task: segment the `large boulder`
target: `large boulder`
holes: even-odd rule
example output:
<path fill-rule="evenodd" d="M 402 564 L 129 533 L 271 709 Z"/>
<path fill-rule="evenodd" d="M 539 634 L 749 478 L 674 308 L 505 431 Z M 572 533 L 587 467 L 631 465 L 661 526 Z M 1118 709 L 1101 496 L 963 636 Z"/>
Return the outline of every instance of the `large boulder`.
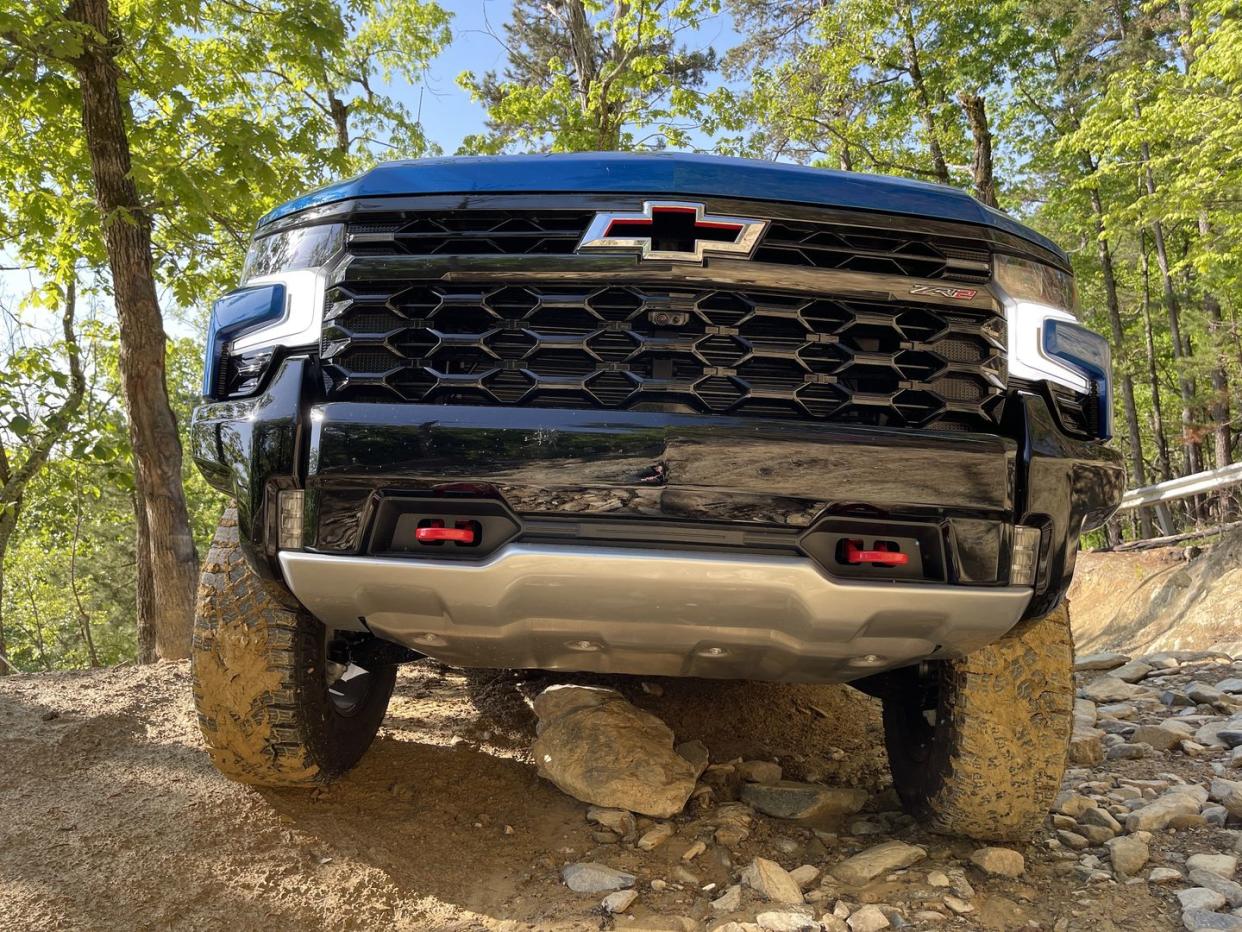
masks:
<path fill-rule="evenodd" d="M 660 719 L 635 707 L 614 691 L 571 686 L 549 688 L 533 704 L 539 720 L 538 736 L 531 750 L 539 773 L 571 796 L 596 806 L 627 810 L 662 819 L 680 813 L 696 784 L 697 768 L 674 750 L 674 733 Z"/>

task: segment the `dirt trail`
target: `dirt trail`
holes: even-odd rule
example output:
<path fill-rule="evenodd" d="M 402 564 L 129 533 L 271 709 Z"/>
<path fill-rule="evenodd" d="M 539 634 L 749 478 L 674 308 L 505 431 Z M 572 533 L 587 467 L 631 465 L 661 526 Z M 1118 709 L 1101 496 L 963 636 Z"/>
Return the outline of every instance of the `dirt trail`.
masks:
<path fill-rule="evenodd" d="M 773 858 L 789 868 L 809 861 L 823 865 L 892 835 L 929 847 L 928 865 L 961 863 L 975 845 L 926 835 L 897 813 L 868 815 L 882 833 L 843 839 L 831 853 L 808 829 L 761 818 L 734 857 L 719 847 L 693 862 L 693 883 L 679 857 L 691 841 L 679 835 L 653 852 L 593 842 L 583 806 L 538 778 L 524 757 L 534 730 L 526 699 L 548 681 L 544 675 L 505 673 L 470 677 L 429 664 L 406 668 L 380 738 L 355 772 L 334 786 L 316 791 L 258 791 L 227 782 L 211 768 L 194 725 L 187 668 L 183 663 L 82 673 L 11 677 L 0 680 L 0 929 L 330 929 L 475 930 L 640 928 L 650 916 L 710 916 L 707 904 L 755 854 Z M 659 680 L 654 697 L 633 679 L 618 681 L 633 700 L 667 719 L 681 739 L 701 738 L 718 761 L 737 756 L 780 758 L 789 776 L 880 787 L 885 771 L 876 704 L 847 689 Z M 956 929 L 1051 928 L 1154 931 L 1176 927 L 1174 906 L 1147 887 L 1073 882 L 1042 841 L 1028 851 L 1028 874 L 1019 881 L 973 877 L 978 911 L 951 921 Z M 641 895 L 630 916 L 607 917 L 598 910 L 599 896 L 575 895 L 560 883 L 558 869 L 568 861 L 595 859 L 639 874 Z M 862 896 L 943 895 L 910 875 Z M 894 809 L 890 793 L 880 792 L 870 809 Z M 656 877 L 671 881 L 661 892 L 650 887 Z M 1142 771 L 1152 762 L 1118 762 Z"/>
<path fill-rule="evenodd" d="M 581 855 L 593 847 L 582 806 L 537 777 L 524 758 L 535 724 L 524 697 L 543 686 L 541 675 L 493 674 L 473 677 L 425 664 L 404 670 L 380 738 L 349 779 L 318 791 L 256 791 L 225 781 L 209 765 L 191 712 L 188 667 L 182 663 L 84 673 L 10 677 L 0 680 L 0 929 L 272 929 L 319 928 L 484 929 L 510 918 L 542 928 L 599 928 L 593 900 L 572 894 L 558 882 L 557 871 L 571 851 Z M 878 724 L 872 704 L 849 690 L 662 681 L 663 697 L 648 696 L 634 679 L 624 685 L 632 698 L 666 718 L 682 737 L 700 737 L 721 756 L 784 756 L 792 774 L 877 785 L 886 766 L 870 738 Z"/>

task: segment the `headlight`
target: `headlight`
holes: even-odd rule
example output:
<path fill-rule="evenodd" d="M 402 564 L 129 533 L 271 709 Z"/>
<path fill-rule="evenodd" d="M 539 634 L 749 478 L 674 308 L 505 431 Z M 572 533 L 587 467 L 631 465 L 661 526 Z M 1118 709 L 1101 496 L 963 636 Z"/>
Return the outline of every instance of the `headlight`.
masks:
<path fill-rule="evenodd" d="M 1045 381 L 1074 393 L 1086 427 L 1095 436 L 1106 440 L 1111 434 L 1111 353 L 1107 340 L 1078 323 L 1075 313 L 1078 309 L 1077 289 L 1072 276 L 1050 266 L 999 254 L 995 259 L 994 280 L 1001 290 L 1008 326 L 1009 376 L 1034 382 Z"/>
<path fill-rule="evenodd" d="M 257 392 L 280 347 L 311 346 L 319 343 L 327 267 L 343 247 L 345 232 L 343 224 L 327 224 L 294 229 L 256 238 L 247 254 L 240 286 L 213 304 L 210 318 L 204 370 L 203 396 L 212 399 L 245 397 Z"/>

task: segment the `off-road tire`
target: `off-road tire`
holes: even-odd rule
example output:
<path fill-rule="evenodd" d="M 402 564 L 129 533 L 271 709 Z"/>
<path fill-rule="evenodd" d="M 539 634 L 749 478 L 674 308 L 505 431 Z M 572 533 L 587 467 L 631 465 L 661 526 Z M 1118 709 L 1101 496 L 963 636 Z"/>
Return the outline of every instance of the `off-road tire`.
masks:
<path fill-rule="evenodd" d="M 895 787 L 907 811 L 934 830 L 984 840 L 1025 841 L 1042 823 L 1059 788 L 1066 765 L 1073 712 L 1073 648 L 1068 604 L 1064 602 L 1049 614 L 1023 623 L 1006 637 L 959 660 L 939 664 L 923 691 L 914 687 L 890 693 L 883 701 L 886 742 Z M 935 709 L 935 725 L 929 724 L 923 713 L 928 708 Z"/>
<path fill-rule="evenodd" d="M 326 782 L 348 771 L 370 746 L 384 716 L 395 681 L 396 667 L 390 664 L 371 671 L 363 699 L 344 712 L 327 691 L 325 631 L 321 623 L 304 610 L 285 607 L 247 563 L 240 549 L 235 508 L 224 513 L 202 571 L 198 594 L 191 660 L 194 698 L 200 726 L 214 764 L 225 776 L 243 783 L 265 786 L 300 786 Z"/>

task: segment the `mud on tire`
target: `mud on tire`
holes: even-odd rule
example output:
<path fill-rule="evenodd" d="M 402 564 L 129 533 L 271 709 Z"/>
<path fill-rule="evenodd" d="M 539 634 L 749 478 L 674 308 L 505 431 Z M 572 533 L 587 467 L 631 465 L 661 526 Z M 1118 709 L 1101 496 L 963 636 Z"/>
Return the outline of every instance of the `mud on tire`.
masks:
<path fill-rule="evenodd" d="M 942 663 L 925 684 L 911 682 L 883 698 L 886 741 L 895 786 L 907 810 L 935 830 L 985 840 L 1025 840 L 1041 824 L 1058 790 L 1066 765 L 1073 710 L 1073 649 L 1067 602 L 1045 616 L 1025 622 L 1003 639 L 960 660 Z"/>
<path fill-rule="evenodd" d="M 385 713 L 395 680 L 396 666 L 383 666 L 369 672 L 365 692 L 353 694 L 353 702 L 345 707 L 328 693 L 325 629 L 311 614 L 282 605 L 249 566 L 240 551 L 235 508 L 229 508 L 222 518 L 201 574 L 192 648 L 192 676 L 199 723 L 215 766 L 229 778 L 252 785 L 293 786 L 327 782 L 353 767 L 372 742 Z"/>

